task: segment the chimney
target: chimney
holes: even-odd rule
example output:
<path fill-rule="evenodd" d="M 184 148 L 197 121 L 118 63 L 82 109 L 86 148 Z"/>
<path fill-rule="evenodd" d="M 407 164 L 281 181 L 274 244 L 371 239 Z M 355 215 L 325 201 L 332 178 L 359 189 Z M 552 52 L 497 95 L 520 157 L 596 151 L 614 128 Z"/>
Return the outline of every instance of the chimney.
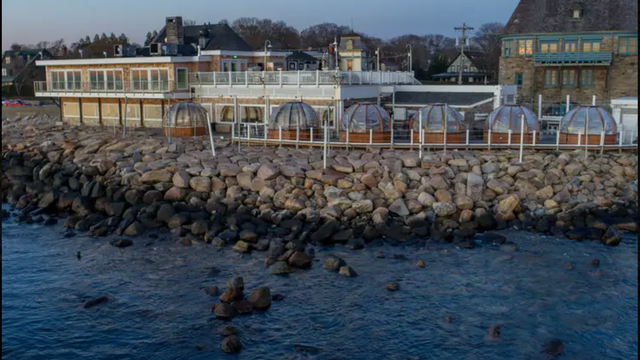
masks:
<path fill-rule="evenodd" d="M 178 16 L 173 17 L 166 17 L 166 42 L 170 44 L 184 44 L 184 30 L 182 17 Z"/>
<path fill-rule="evenodd" d="M 62 49 L 62 57 L 64 58 L 68 58 L 68 48 L 65 46 L 63 46 Z"/>

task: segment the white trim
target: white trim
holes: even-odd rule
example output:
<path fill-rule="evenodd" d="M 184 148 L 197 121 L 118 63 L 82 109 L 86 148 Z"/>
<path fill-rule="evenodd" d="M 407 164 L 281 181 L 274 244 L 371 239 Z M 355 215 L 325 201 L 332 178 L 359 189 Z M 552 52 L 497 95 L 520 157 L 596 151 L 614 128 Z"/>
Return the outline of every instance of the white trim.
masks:
<path fill-rule="evenodd" d="M 277 52 L 269 51 L 265 53 L 265 51 L 240 51 L 218 50 L 204 50 L 200 52 L 202 55 L 217 56 L 236 56 L 259 57 L 264 57 L 267 53 L 269 57 L 285 57 L 294 53 L 292 52 Z"/>
<path fill-rule="evenodd" d="M 80 118 L 80 114 L 79 110 L 80 104 L 79 106 L 79 101 L 74 102 L 72 101 L 64 101 L 63 100 L 62 105 L 63 118 L 67 117 L 68 118 Z M 68 107 L 66 106 L 71 106 L 75 107 L 76 110 L 78 110 L 78 114 L 76 115 L 68 115 L 66 111 L 65 112 L 65 107 Z"/>
<path fill-rule="evenodd" d="M 190 57 L 186 56 L 164 56 L 156 57 L 152 56 L 150 57 L 133 57 L 111 58 L 78 59 L 62 60 L 42 60 L 36 61 L 36 66 L 56 66 L 79 65 L 100 65 L 123 64 L 144 64 L 167 63 L 203 62 L 208 62 L 212 60 L 212 56 L 194 56 Z"/>
<path fill-rule="evenodd" d="M 112 68 L 106 69 L 95 68 L 91 69 L 91 67 L 88 71 L 89 89 L 95 91 L 98 89 L 92 89 L 92 85 L 91 74 L 93 72 L 103 72 L 103 86 L 102 90 L 110 91 L 114 91 L 123 90 L 124 86 L 124 72 L 123 68 Z M 114 89 L 107 89 L 108 85 L 107 76 L 107 72 L 111 72 L 113 76 L 114 85 Z M 116 84 L 117 80 L 116 79 L 116 72 L 121 72 L 121 78 L 120 80 L 121 84 L 121 88 L 117 89 Z M 50 70 L 53 71 L 58 71 L 56 70 Z"/>
<path fill-rule="evenodd" d="M 133 92 L 101 92 L 97 91 L 91 92 L 79 92 L 71 91 L 69 92 L 63 90 L 59 91 L 40 91 L 35 94 L 36 97 L 61 97 L 84 98 L 118 98 L 123 99 L 126 97 L 132 99 L 192 99 L 191 94 L 186 92 L 182 93 L 155 93 Z M 305 99 L 310 99 L 309 97 L 305 97 Z"/>
<path fill-rule="evenodd" d="M 125 110 L 127 122 L 131 120 L 137 120 L 137 121 L 141 120 L 140 105 L 139 103 L 127 103 L 124 110 Z M 127 109 L 131 108 L 135 109 L 134 113 L 135 116 L 129 114 Z"/>
<path fill-rule="evenodd" d="M 176 90 L 188 90 L 190 89 L 189 78 L 189 68 L 185 67 L 176 67 L 175 70 L 174 79 L 175 77 Z M 179 78 L 178 74 L 179 70 L 185 70 L 186 72 L 186 84 L 184 88 L 180 87 L 179 82 Z"/>
<path fill-rule="evenodd" d="M 169 75 L 170 75 L 170 68 L 156 67 L 158 68 L 130 68 L 130 80 L 131 88 L 135 91 L 144 91 L 141 89 L 136 90 L 134 85 L 136 81 L 134 80 L 133 71 L 147 71 L 147 79 L 146 81 L 147 85 L 146 89 L 151 88 L 152 82 L 151 71 L 158 71 L 158 82 L 161 78 L 160 71 L 166 71 L 167 77 L 167 91 L 169 91 L 171 82 Z M 140 85 L 144 82 L 140 81 Z"/>

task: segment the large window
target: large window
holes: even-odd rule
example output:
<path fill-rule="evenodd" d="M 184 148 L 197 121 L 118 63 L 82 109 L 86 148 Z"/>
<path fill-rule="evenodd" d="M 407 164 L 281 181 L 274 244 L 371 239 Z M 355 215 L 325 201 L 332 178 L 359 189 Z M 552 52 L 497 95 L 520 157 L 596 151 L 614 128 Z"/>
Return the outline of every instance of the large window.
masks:
<path fill-rule="evenodd" d="M 531 55 L 533 54 L 533 48 L 534 40 L 532 39 L 524 39 L 522 40 L 518 40 L 518 55 L 522 56 Z"/>
<path fill-rule="evenodd" d="M 636 37 L 620 37 L 619 40 L 619 53 L 622 54 L 638 54 L 638 38 Z"/>
<path fill-rule="evenodd" d="M 564 52 L 568 53 L 577 52 L 578 50 L 578 43 L 577 39 L 565 39 L 564 42 Z"/>
<path fill-rule="evenodd" d="M 601 49 L 601 40 L 596 40 L 586 39 L 582 41 L 582 50 L 585 52 L 599 52 Z"/>
<path fill-rule="evenodd" d="M 581 86 L 589 87 L 594 85 L 594 70 L 592 69 L 586 69 L 586 68 L 581 70 L 580 83 Z"/>
<path fill-rule="evenodd" d="M 543 53 L 555 53 L 559 52 L 559 42 L 557 41 L 542 41 L 540 44 L 540 51 Z"/>
<path fill-rule="evenodd" d="M 566 69 L 568 70 L 563 70 L 562 81 L 562 85 L 565 86 L 576 86 L 577 82 L 577 71 L 574 69 Z"/>
<path fill-rule="evenodd" d="M 123 71 L 120 69 L 110 69 L 106 70 L 89 70 L 90 89 L 98 91 L 102 90 L 111 91 L 119 91 L 123 90 Z"/>
<path fill-rule="evenodd" d="M 177 68 L 176 71 L 176 78 L 177 90 L 186 90 L 189 88 L 188 81 L 188 69 L 186 68 Z"/>
<path fill-rule="evenodd" d="M 50 74 L 51 90 L 82 90 L 82 74 L 81 70 L 52 70 Z"/>
<path fill-rule="evenodd" d="M 225 72 L 233 71 L 234 72 L 240 71 L 242 72 L 247 71 L 247 67 L 248 61 L 246 60 L 237 60 L 239 59 L 230 60 L 232 59 L 222 60 L 222 71 Z"/>
<path fill-rule="evenodd" d="M 556 70 L 546 70 L 545 75 L 545 86 L 550 87 L 556 87 L 557 85 L 558 71 Z"/>
<path fill-rule="evenodd" d="M 132 69 L 131 74 L 132 84 L 131 88 L 135 91 L 149 91 L 153 92 L 162 91 L 168 91 L 170 87 L 169 84 L 169 69 Z"/>
<path fill-rule="evenodd" d="M 506 57 L 512 56 L 512 52 L 513 42 L 512 40 L 507 40 L 503 42 L 503 56 L 507 56 Z"/>

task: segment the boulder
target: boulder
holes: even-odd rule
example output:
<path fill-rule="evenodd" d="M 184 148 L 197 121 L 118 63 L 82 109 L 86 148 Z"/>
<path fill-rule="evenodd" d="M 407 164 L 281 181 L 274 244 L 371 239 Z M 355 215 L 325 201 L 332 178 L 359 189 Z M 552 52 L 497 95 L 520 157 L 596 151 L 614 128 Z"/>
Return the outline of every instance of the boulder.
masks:
<path fill-rule="evenodd" d="M 468 173 L 467 186 L 467 190 L 466 195 L 473 201 L 478 201 L 482 200 L 484 187 L 484 181 L 482 177 L 474 173 Z"/>
<path fill-rule="evenodd" d="M 133 243 L 131 240 L 127 239 L 118 239 L 120 240 L 115 240 L 111 242 L 111 245 L 117 247 L 121 248 L 125 248 L 130 246 L 134 244 Z"/>
<path fill-rule="evenodd" d="M 276 178 L 280 173 L 279 169 L 273 164 L 265 164 L 261 165 L 257 172 L 257 177 L 264 180 L 271 180 Z"/>
<path fill-rule="evenodd" d="M 435 213 L 438 217 L 447 217 L 452 215 L 456 213 L 457 209 L 455 204 L 451 203 L 441 202 L 437 202 L 433 204 L 433 209 Z"/>
<path fill-rule="evenodd" d="M 173 175 L 172 181 L 174 186 L 181 188 L 189 188 L 190 175 L 185 171 L 184 170 L 180 170 Z"/>
<path fill-rule="evenodd" d="M 207 193 L 211 192 L 211 179 L 212 178 L 199 176 L 197 177 L 190 178 L 189 185 L 194 191 L 203 193 Z"/>
<path fill-rule="evenodd" d="M 305 269 L 311 267 L 312 261 L 311 257 L 307 254 L 304 252 L 296 251 L 289 257 L 288 261 L 289 265 L 294 267 L 301 268 Z"/>
<path fill-rule="evenodd" d="M 378 180 L 376 179 L 374 175 L 370 174 L 366 174 L 362 176 L 360 180 L 362 183 L 370 188 L 377 188 L 378 184 Z"/>
<path fill-rule="evenodd" d="M 339 271 L 341 267 L 346 266 L 346 262 L 342 259 L 338 257 L 334 256 L 329 256 L 325 261 L 324 269 L 326 270 L 333 271 Z"/>
<path fill-rule="evenodd" d="M 228 287 L 220 298 L 221 301 L 229 303 L 240 300 L 244 297 L 243 293 L 244 289 L 244 283 L 242 277 L 237 277 L 230 280 L 227 284 Z"/>
<path fill-rule="evenodd" d="M 292 273 L 292 270 L 286 262 L 280 261 L 278 261 L 269 266 L 269 270 L 271 274 L 278 275 L 286 275 Z"/>
<path fill-rule="evenodd" d="M 397 215 L 402 217 L 410 215 L 410 213 L 405 203 L 402 199 L 397 199 L 388 207 L 389 211 Z"/>
<path fill-rule="evenodd" d="M 221 345 L 221 350 L 226 353 L 236 353 L 240 352 L 242 348 L 242 344 L 239 337 L 235 335 L 229 335 L 231 336 L 227 336 L 222 340 Z"/>
<path fill-rule="evenodd" d="M 374 205 L 372 201 L 368 199 L 364 199 L 366 200 L 360 200 L 356 201 L 351 204 L 351 208 L 355 210 L 358 214 L 364 214 L 372 212 L 374 209 Z"/>
<path fill-rule="evenodd" d="M 144 184 L 152 184 L 166 182 L 171 182 L 173 177 L 172 173 L 166 170 L 153 170 L 144 173 L 140 178 L 139 181 Z"/>
<path fill-rule="evenodd" d="M 255 309 L 260 310 L 264 310 L 270 307 L 271 303 L 271 295 L 269 287 L 259 287 L 261 288 L 254 289 L 247 298 L 247 299 Z"/>
<path fill-rule="evenodd" d="M 357 277 L 357 274 L 351 267 L 347 266 L 342 266 L 339 270 L 339 274 L 346 277 Z"/>
<path fill-rule="evenodd" d="M 433 204 L 437 202 L 435 198 L 431 195 L 429 193 L 423 192 L 418 196 L 418 201 L 426 208 L 430 208 L 434 205 Z"/>
<path fill-rule="evenodd" d="M 179 188 L 174 186 L 165 193 L 164 198 L 165 201 L 176 202 L 181 201 L 186 197 L 188 193 L 188 189 Z"/>
<path fill-rule="evenodd" d="M 219 303 L 221 304 L 216 304 L 213 310 L 215 316 L 218 318 L 226 320 L 230 319 L 236 316 L 237 312 L 235 308 L 229 304 L 225 303 Z"/>
<path fill-rule="evenodd" d="M 248 300 L 242 299 L 244 300 L 235 301 L 231 303 L 231 306 L 235 309 L 238 314 L 248 314 L 252 313 L 254 308 L 252 304 Z"/>
<path fill-rule="evenodd" d="M 243 253 L 247 253 L 251 251 L 251 246 L 245 242 L 243 241 L 238 241 L 233 247 L 233 249 L 239 252 Z"/>
<path fill-rule="evenodd" d="M 520 204 L 520 200 L 517 195 L 511 195 L 500 201 L 497 208 L 496 219 L 508 221 L 515 219 L 515 216 L 513 212 Z"/>
<path fill-rule="evenodd" d="M 619 230 L 618 230 L 613 227 L 609 227 L 602 239 L 602 241 L 605 245 L 612 246 L 619 246 L 622 235 Z"/>

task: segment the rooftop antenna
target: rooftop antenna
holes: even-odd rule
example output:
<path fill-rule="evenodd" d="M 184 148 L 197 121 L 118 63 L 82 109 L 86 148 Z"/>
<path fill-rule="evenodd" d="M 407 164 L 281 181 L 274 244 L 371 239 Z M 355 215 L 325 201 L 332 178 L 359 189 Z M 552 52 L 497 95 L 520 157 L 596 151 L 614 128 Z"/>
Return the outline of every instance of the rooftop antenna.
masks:
<path fill-rule="evenodd" d="M 467 26 L 466 23 L 463 23 L 462 27 L 457 27 L 453 28 L 457 31 L 461 31 L 463 33 L 458 44 L 458 38 L 457 41 L 457 45 L 459 44 L 461 49 L 460 54 L 460 64 L 461 62 L 459 73 L 459 82 L 458 80 L 459 85 L 462 85 L 463 81 L 462 82 L 463 69 L 464 59 L 464 55 L 465 45 L 468 46 L 468 39 L 465 33 L 469 30 L 474 30 L 474 28 L 472 27 Z"/>

